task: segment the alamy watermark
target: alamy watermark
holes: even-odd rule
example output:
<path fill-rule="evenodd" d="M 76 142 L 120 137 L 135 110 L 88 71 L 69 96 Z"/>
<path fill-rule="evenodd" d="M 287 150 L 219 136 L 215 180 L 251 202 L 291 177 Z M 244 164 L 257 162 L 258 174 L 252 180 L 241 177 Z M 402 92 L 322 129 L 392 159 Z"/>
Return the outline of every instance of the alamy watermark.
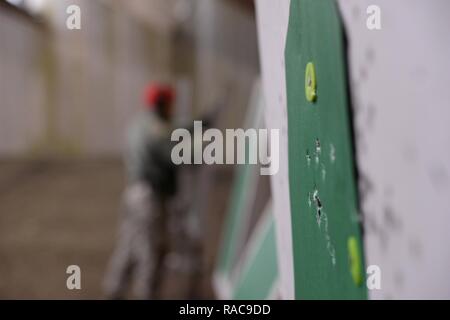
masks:
<path fill-rule="evenodd" d="M 367 268 L 366 272 L 367 274 L 367 278 L 366 283 L 368 290 L 381 290 L 381 270 L 379 266 L 377 265 L 369 265 Z"/>
<path fill-rule="evenodd" d="M 171 136 L 171 141 L 178 142 L 173 148 L 171 154 L 171 158 L 174 164 L 178 165 L 185 164 L 205 164 L 209 165 L 214 164 L 261 164 L 260 175 L 273 175 L 277 173 L 279 169 L 279 129 L 257 129 L 253 128 L 245 129 L 225 129 L 225 136 L 219 129 L 213 128 L 208 129 L 203 132 L 203 126 L 202 121 L 194 121 L 193 135 L 189 130 L 182 128 L 175 129 Z"/>
<path fill-rule="evenodd" d="M 371 5 L 367 7 L 366 12 L 368 16 L 366 22 L 366 27 L 370 30 L 380 30 L 381 28 L 381 10 L 379 6 L 375 5 Z"/>
<path fill-rule="evenodd" d="M 66 281 L 66 285 L 67 289 L 72 290 L 81 290 L 81 268 L 77 265 L 69 265 L 66 270 L 66 274 L 69 274 Z"/>
<path fill-rule="evenodd" d="M 80 30 L 81 28 L 81 8 L 77 5 L 71 5 L 66 8 L 66 13 L 69 15 L 66 20 L 66 25 L 67 29 L 72 30 Z"/>

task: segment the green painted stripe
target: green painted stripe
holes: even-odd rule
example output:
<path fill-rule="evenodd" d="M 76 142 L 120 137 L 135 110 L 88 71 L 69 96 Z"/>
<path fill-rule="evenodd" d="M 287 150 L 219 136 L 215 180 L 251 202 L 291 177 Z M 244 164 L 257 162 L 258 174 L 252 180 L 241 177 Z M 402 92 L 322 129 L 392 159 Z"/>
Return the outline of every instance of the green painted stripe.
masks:
<path fill-rule="evenodd" d="M 278 276 L 278 268 L 275 233 L 275 224 L 272 212 L 268 212 L 268 217 L 263 217 L 266 221 L 261 234 L 254 234 L 250 243 L 252 246 L 249 251 L 249 253 L 245 258 L 243 270 L 236 285 L 233 297 L 235 299 L 267 299 L 271 293 Z"/>
<path fill-rule="evenodd" d="M 217 269 L 218 273 L 224 273 L 230 276 L 235 258 L 238 242 L 241 237 L 243 230 L 246 230 L 245 226 L 246 216 L 251 212 L 250 202 L 254 201 L 254 196 L 250 198 L 252 188 L 256 188 L 254 176 L 259 173 L 259 166 L 248 164 L 250 147 L 246 144 L 246 164 L 237 166 L 235 177 L 232 189 L 232 194 L 225 224 L 225 231 L 220 252 Z M 244 128 L 260 128 L 263 122 L 263 114 L 264 109 L 259 84 L 256 83 L 245 122 Z"/>
<path fill-rule="evenodd" d="M 236 244 L 240 230 L 240 223 L 242 216 L 242 210 L 246 207 L 247 195 L 251 179 L 250 178 L 252 171 L 250 165 L 241 165 L 237 170 L 236 179 L 234 183 L 232 196 L 231 199 L 231 204 L 226 222 L 225 235 L 220 253 L 218 268 L 218 272 L 230 274 L 231 265 L 236 249 Z"/>

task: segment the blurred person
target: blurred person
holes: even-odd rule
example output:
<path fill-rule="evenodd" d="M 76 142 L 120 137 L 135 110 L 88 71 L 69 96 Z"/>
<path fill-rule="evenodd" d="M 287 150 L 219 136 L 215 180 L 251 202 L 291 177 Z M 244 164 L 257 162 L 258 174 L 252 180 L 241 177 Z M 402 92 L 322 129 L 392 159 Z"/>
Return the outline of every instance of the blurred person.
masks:
<path fill-rule="evenodd" d="M 133 277 L 135 296 L 140 299 L 154 299 L 163 275 L 163 262 L 168 250 L 169 245 L 167 227 L 169 200 L 175 195 L 177 187 L 177 180 L 176 167 L 171 160 L 171 146 L 170 135 L 172 131 L 171 122 L 175 95 L 174 91 L 169 85 L 153 84 L 147 88 L 145 96 L 146 108 L 138 113 L 131 123 L 127 133 L 127 142 L 125 158 L 125 163 L 127 178 L 127 184 L 123 197 L 123 207 L 120 224 L 117 244 L 109 265 L 105 279 L 104 286 L 106 297 L 110 299 L 122 299 L 131 277 Z"/>

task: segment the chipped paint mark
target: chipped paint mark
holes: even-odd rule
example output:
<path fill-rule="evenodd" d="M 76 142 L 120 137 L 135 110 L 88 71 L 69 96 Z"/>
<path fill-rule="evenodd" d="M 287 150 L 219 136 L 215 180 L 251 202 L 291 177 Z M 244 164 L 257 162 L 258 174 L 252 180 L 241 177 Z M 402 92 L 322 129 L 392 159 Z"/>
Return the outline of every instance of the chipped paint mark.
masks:
<path fill-rule="evenodd" d="M 330 145 L 330 160 L 332 164 L 334 163 L 336 159 L 335 152 L 335 148 L 333 144 L 331 142 Z"/>
<path fill-rule="evenodd" d="M 323 230 L 325 237 L 327 250 L 330 255 L 333 266 L 336 266 L 336 261 L 335 248 L 332 242 L 331 238 L 329 234 L 328 222 L 328 218 L 326 213 L 323 209 L 322 203 L 319 197 L 319 193 L 316 187 L 312 193 L 312 200 L 311 198 L 311 193 L 308 193 L 308 198 L 311 203 L 311 199 L 315 204 L 316 210 L 316 218 L 318 225 L 319 229 Z M 320 227 L 323 226 L 323 228 Z"/>
<path fill-rule="evenodd" d="M 316 210 L 316 219 L 319 227 L 320 229 L 321 220 L 321 216 L 322 204 L 319 198 L 317 189 L 315 189 L 312 195 L 312 199 L 315 204 Z"/>
<path fill-rule="evenodd" d="M 309 151 L 307 148 L 306 154 L 306 158 L 308 167 L 310 166 L 311 158 L 310 153 L 309 155 Z"/>
<path fill-rule="evenodd" d="M 327 214 L 324 212 L 322 212 L 322 218 L 324 222 L 324 228 L 325 238 L 327 245 L 327 249 L 330 255 L 332 261 L 333 267 L 336 263 L 335 248 L 333 244 L 332 243 L 331 238 L 329 234 L 328 227 L 328 221 Z"/>
<path fill-rule="evenodd" d="M 326 169 L 324 165 L 322 163 L 322 171 L 321 169 L 322 180 L 325 181 L 326 179 Z"/>
<path fill-rule="evenodd" d="M 315 140 L 315 153 L 314 151 L 315 161 L 316 165 L 318 165 L 320 161 L 321 147 L 320 141 L 317 137 Z"/>
<path fill-rule="evenodd" d="M 408 243 L 408 247 L 410 256 L 416 260 L 420 260 L 422 258 L 423 254 L 423 247 L 421 242 L 417 236 L 413 236 L 415 237 L 411 237 Z"/>
<path fill-rule="evenodd" d="M 432 185 L 436 192 L 437 191 L 442 191 L 448 188 L 449 184 L 449 179 L 450 181 L 449 175 L 444 164 L 437 164 L 432 166 L 432 167 L 428 169 L 429 177 Z"/>
<path fill-rule="evenodd" d="M 321 151 L 321 146 L 320 141 L 317 137 L 315 142 L 316 148 L 316 154 L 319 155 L 320 155 Z"/>
<path fill-rule="evenodd" d="M 384 226 L 393 230 L 397 230 L 401 229 L 402 223 L 401 225 L 401 221 L 397 216 L 392 208 L 392 206 L 386 205 L 384 209 Z"/>

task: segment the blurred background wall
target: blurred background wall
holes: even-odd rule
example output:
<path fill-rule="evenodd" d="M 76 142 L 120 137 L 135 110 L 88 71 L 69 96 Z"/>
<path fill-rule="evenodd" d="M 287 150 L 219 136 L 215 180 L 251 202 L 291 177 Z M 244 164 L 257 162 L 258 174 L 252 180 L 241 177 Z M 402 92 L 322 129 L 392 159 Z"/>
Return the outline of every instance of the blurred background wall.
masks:
<path fill-rule="evenodd" d="M 126 125 L 134 113 L 143 106 L 143 88 L 154 79 L 173 83 L 177 89 L 178 116 L 183 120 L 197 118 L 218 104 L 223 105 L 218 124 L 219 128 L 239 128 L 242 124 L 253 85 L 259 73 L 256 31 L 253 1 L 236 0 L 0 0 L 0 298 L 102 298 L 101 281 L 114 244 L 121 193 L 125 184 L 121 159 Z M 210 280 L 232 177 L 232 165 L 205 169 L 200 175 L 205 192 L 198 198 L 206 218 L 204 233 L 206 252 L 203 278 L 198 285 L 200 297 L 213 298 Z M 70 264 L 80 265 L 83 273 L 83 291 L 67 291 L 65 269 Z M 81 9 L 81 30 L 68 30 L 66 26 L 66 7 L 76 3 Z M 166 286 L 165 298 L 186 298 L 181 288 L 182 279 L 175 274 Z"/>
<path fill-rule="evenodd" d="M 253 81 L 258 72 L 258 61 L 253 7 L 236 1 L 181 0 L 121 1 L 116 0 L 92 1 L 14 0 L 24 11 L 2 0 L 0 15 L 0 74 L 0 94 L 2 101 L 0 112 L 0 157 L 97 156 L 118 156 L 122 150 L 123 130 L 132 113 L 142 105 L 142 89 L 151 80 L 172 81 L 183 89 L 186 104 L 195 111 L 206 110 L 229 90 L 232 98 L 223 118 L 227 126 L 238 124 L 241 120 Z M 78 4 L 82 12 L 82 30 L 66 29 L 67 7 L 71 4 Z"/>

